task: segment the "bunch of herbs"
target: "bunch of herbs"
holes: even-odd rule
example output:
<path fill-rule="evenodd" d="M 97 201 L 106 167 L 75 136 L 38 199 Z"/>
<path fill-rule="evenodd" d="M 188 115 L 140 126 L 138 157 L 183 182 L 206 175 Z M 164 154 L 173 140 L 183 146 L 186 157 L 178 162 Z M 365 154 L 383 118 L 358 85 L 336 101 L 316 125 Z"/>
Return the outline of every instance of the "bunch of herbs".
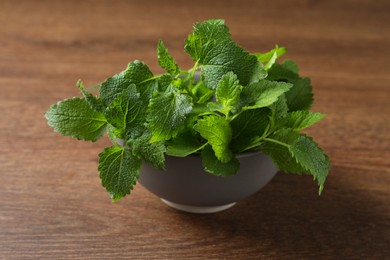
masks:
<path fill-rule="evenodd" d="M 209 20 L 199 23 L 195 23 L 193 32 L 186 38 L 184 50 L 193 58 L 194 66 L 188 70 L 181 70 L 160 39 L 157 46 L 158 62 L 166 72 L 155 76 L 145 63 L 136 60 L 128 64 L 127 68 L 98 85 L 99 95 L 95 96 L 85 89 L 80 80 L 77 85 L 83 96 L 63 100 L 51 106 L 46 114 L 48 124 L 63 135 L 87 141 L 97 141 L 106 131 L 113 142 L 112 146 L 104 149 L 99 155 L 99 175 L 103 185 L 114 202 L 131 192 L 138 179 L 142 163 L 149 163 L 155 167 L 163 170 L 165 156 L 185 157 L 194 154 L 201 155 L 204 171 L 219 176 L 230 176 L 236 174 L 240 166 L 237 155 L 249 151 L 261 151 L 269 155 L 278 167 L 285 172 L 311 175 L 317 180 L 321 194 L 330 166 L 328 158 L 312 138 L 300 131 L 324 118 L 323 114 L 309 110 L 313 102 L 313 97 L 310 79 L 299 77 L 297 64 L 290 60 L 278 64 L 277 59 L 285 53 L 286 49 L 278 46 L 269 52 L 253 54 L 249 53 L 232 40 L 230 32 L 223 20 Z M 200 77 L 196 80 L 196 73 L 200 73 Z"/>

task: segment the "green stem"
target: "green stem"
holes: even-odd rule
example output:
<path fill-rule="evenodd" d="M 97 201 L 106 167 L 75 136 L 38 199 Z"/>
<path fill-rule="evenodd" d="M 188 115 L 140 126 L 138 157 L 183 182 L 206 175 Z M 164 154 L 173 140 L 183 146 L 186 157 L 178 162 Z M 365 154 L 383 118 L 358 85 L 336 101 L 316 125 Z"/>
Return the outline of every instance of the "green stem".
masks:
<path fill-rule="evenodd" d="M 263 138 L 262 140 L 271 142 L 281 145 L 285 147 L 290 148 L 290 145 L 287 144 L 271 138 Z"/>
<path fill-rule="evenodd" d="M 244 111 L 242 109 L 241 111 L 232 115 L 231 120 L 232 121 L 237 117 Z"/>
<path fill-rule="evenodd" d="M 191 90 L 190 90 L 188 85 L 186 85 L 185 90 L 186 91 L 188 95 L 190 95 L 193 100 L 194 104 L 197 100 L 197 97 L 193 94 Z"/>
<path fill-rule="evenodd" d="M 142 84 L 147 82 L 153 80 L 157 79 L 163 76 L 164 75 L 166 74 L 160 74 L 155 76 L 154 76 L 143 81 L 137 84 Z"/>
<path fill-rule="evenodd" d="M 266 135 L 267 137 L 267 133 L 270 127 L 270 125 L 268 125 L 263 135 L 254 141 L 253 140 L 252 144 L 246 147 L 240 151 L 238 152 L 241 153 L 245 151 L 249 150 L 253 148 L 259 147 L 263 142 L 264 141 L 272 142 L 283 146 L 288 148 L 291 147 L 287 144 L 274 139 L 265 137 Z"/>
<path fill-rule="evenodd" d="M 198 61 L 196 61 L 195 65 L 186 73 L 190 73 L 190 79 L 189 84 L 186 84 L 185 87 L 186 92 L 192 97 L 194 102 L 198 101 L 197 100 L 197 97 L 193 94 L 192 89 L 193 84 L 194 86 L 194 76 L 197 69 L 198 63 Z"/>
<path fill-rule="evenodd" d="M 100 89 L 101 85 L 99 83 L 98 85 L 92 86 L 88 88 L 85 89 L 89 92 L 95 89 Z"/>
<path fill-rule="evenodd" d="M 238 152 L 239 153 L 240 153 L 244 152 L 253 148 L 255 148 L 261 145 L 261 142 L 256 142 L 251 145 L 246 147 Z"/>
<path fill-rule="evenodd" d="M 260 138 L 262 140 L 264 140 L 264 137 L 265 139 L 268 134 L 270 129 L 270 123 L 269 123 L 266 128 L 263 134 Z"/>
<path fill-rule="evenodd" d="M 196 72 L 199 60 L 197 60 L 195 64 L 191 70 L 191 80 L 193 84 L 194 78 L 195 72 Z"/>
<path fill-rule="evenodd" d="M 184 70 L 180 69 L 179 72 L 178 76 L 183 75 L 189 74 L 190 73 L 186 70 Z"/>
<path fill-rule="evenodd" d="M 225 118 L 227 122 L 230 122 L 230 113 L 228 110 L 225 115 Z"/>
<path fill-rule="evenodd" d="M 198 62 L 197 60 L 193 67 L 189 70 L 190 76 L 190 81 L 188 85 L 190 89 L 191 87 L 192 89 L 192 85 L 193 86 L 195 81 L 194 78 L 195 73 L 197 69 L 198 63 Z"/>

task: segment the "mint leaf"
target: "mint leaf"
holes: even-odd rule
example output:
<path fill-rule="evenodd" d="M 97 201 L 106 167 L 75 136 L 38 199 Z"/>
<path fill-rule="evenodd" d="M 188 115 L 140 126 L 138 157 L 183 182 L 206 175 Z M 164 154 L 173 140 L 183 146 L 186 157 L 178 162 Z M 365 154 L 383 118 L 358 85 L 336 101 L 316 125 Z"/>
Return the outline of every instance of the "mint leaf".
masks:
<path fill-rule="evenodd" d="M 153 75 L 149 68 L 142 62 L 136 60 L 128 64 L 127 69 L 118 74 L 117 74 L 103 82 L 100 87 L 100 96 L 106 106 L 107 106 L 115 100 L 117 96 L 121 95 L 122 92 L 132 84 L 135 84 L 139 93 L 140 93 L 142 99 L 146 102 L 152 95 L 157 85 L 155 80 L 153 80 Z"/>
<path fill-rule="evenodd" d="M 276 62 L 268 71 L 267 80 L 280 81 L 287 82 L 293 84 L 292 88 L 285 94 L 287 102 L 288 107 L 290 111 L 306 110 L 310 109 L 313 102 L 313 96 L 311 83 L 309 78 L 300 78 L 298 74 L 298 68 L 294 66 L 291 62 L 286 62 L 281 65 Z"/>
<path fill-rule="evenodd" d="M 139 121 L 141 116 L 142 110 L 141 104 L 138 99 L 139 99 L 139 94 L 135 85 L 131 84 L 125 89 L 122 92 L 109 106 L 105 111 L 105 115 L 108 122 L 116 128 L 125 130 L 127 126 L 135 121 Z"/>
<path fill-rule="evenodd" d="M 205 143 L 200 142 L 197 137 L 198 136 L 195 136 L 189 132 L 186 132 L 182 134 L 177 136 L 173 139 L 167 142 L 167 154 L 171 156 L 181 157 L 185 157 L 198 151 L 202 149 L 205 145 Z"/>
<path fill-rule="evenodd" d="M 292 85 L 288 83 L 272 81 L 264 80 L 259 81 L 259 82 L 251 84 L 243 88 L 242 93 L 243 108 L 244 110 L 265 107 L 269 106 L 278 100 L 279 97 L 290 89 Z"/>
<path fill-rule="evenodd" d="M 190 130 L 193 134 L 197 134 L 197 132 L 193 131 L 192 132 L 193 127 L 198 119 L 201 118 L 202 118 L 207 115 L 215 114 L 208 106 L 209 103 L 207 103 L 199 104 L 195 103 L 192 108 L 192 110 L 187 116 L 185 124 L 185 129 L 182 131 L 180 132 L 182 133 L 186 132 Z M 198 136 L 198 138 L 201 138 L 199 135 Z"/>
<path fill-rule="evenodd" d="M 283 119 L 283 123 L 282 126 L 294 130 L 298 131 L 308 127 L 314 124 L 319 121 L 325 117 L 325 115 L 317 112 L 312 112 L 305 110 L 303 111 L 295 111 L 287 114 L 289 115 Z"/>
<path fill-rule="evenodd" d="M 103 114 L 91 108 L 87 101 L 83 98 L 73 98 L 61 101 L 56 104 L 51 106 L 45 115 L 48 121 L 48 125 L 54 128 L 54 130 L 65 136 L 69 136 L 80 140 L 95 141 L 104 134 L 106 128 L 107 122 Z"/>
<path fill-rule="evenodd" d="M 146 161 L 152 165 L 156 168 L 163 170 L 165 165 L 164 164 L 165 160 L 164 153 L 167 152 L 163 141 L 151 143 L 150 141 L 152 136 L 150 131 L 146 131 L 139 137 L 134 139 L 130 139 L 127 143 L 131 146 L 133 154 L 139 155 Z"/>
<path fill-rule="evenodd" d="M 119 131 L 113 126 L 109 124 L 107 124 L 107 134 L 112 143 L 116 145 L 118 144 L 118 139 L 121 139 L 122 137 L 122 133 Z"/>
<path fill-rule="evenodd" d="M 294 143 L 291 147 L 290 151 L 291 151 L 293 155 L 302 166 L 309 170 L 309 171 L 314 177 L 317 181 L 320 187 L 319 192 L 321 193 L 327 176 L 330 169 L 330 166 L 328 158 L 324 153 L 313 140 L 311 137 L 301 134 L 299 138 Z"/>
<path fill-rule="evenodd" d="M 199 60 L 202 54 L 201 50 L 202 50 L 203 46 L 207 45 L 211 42 L 218 40 L 217 41 L 229 40 L 231 36 L 228 27 L 224 24 L 224 20 L 208 20 L 201 23 L 194 23 L 194 31 L 187 38 L 185 42 L 186 44 L 184 48 L 187 53 L 195 60 Z"/>
<path fill-rule="evenodd" d="M 158 55 L 158 61 L 161 67 L 167 71 L 170 74 L 174 75 L 179 74 L 179 68 L 174 59 L 168 52 L 168 50 L 164 45 L 163 41 L 161 40 L 159 40 L 157 49 Z"/>
<path fill-rule="evenodd" d="M 211 89 L 216 89 L 218 82 L 222 76 L 230 71 L 237 75 L 238 79 L 242 85 L 246 85 L 250 83 L 255 82 L 266 76 L 262 63 L 258 61 L 256 57 L 245 51 L 230 39 L 230 34 L 227 29 L 222 20 L 212 20 L 196 25 L 191 35 L 189 35 L 186 41 L 185 51 L 198 63 L 201 64 L 202 72 L 206 86 Z"/>
<path fill-rule="evenodd" d="M 168 140 L 173 137 L 177 135 L 181 129 L 185 126 L 185 122 L 187 115 L 192 111 L 192 105 L 189 97 L 176 91 L 173 87 L 169 92 L 157 95 L 157 96 L 151 99 L 149 107 L 149 115 L 148 119 L 150 123 L 150 128 L 153 132 L 151 142 L 155 142 L 163 140 Z"/>
<path fill-rule="evenodd" d="M 229 161 L 225 163 L 222 162 L 216 157 L 214 152 L 212 148 L 208 145 L 203 149 L 201 154 L 202 162 L 205 171 L 214 175 L 219 176 L 231 176 L 236 174 L 239 169 L 240 165 L 239 161 L 234 157 Z"/>
<path fill-rule="evenodd" d="M 293 86 L 286 94 L 286 98 L 288 106 L 290 111 L 306 110 L 310 109 L 311 106 L 314 100 L 313 97 L 311 82 L 309 78 L 304 78 L 302 79 L 297 80 L 290 82 L 294 85 Z"/>
<path fill-rule="evenodd" d="M 285 54 L 287 51 L 288 50 L 284 47 L 280 47 L 276 46 L 276 47 L 268 52 L 264 53 L 258 53 L 254 55 L 257 57 L 260 62 L 266 63 L 270 62 L 273 58 L 275 55 L 277 59 L 278 58 Z"/>
<path fill-rule="evenodd" d="M 296 80 L 300 79 L 298 73 L 293 70 L 290 70 L 289 66 L 284 66 L 278 63 L 274 63 L 272 67 L 268 70 L 267 80 L 276 81 L 292 82 Z"/>
<path fill-rule="evenodd" d="M 274 119 L 279 120 L 287 116 L 288 110 L 287 101 L 285 96 L 284 94 L 280 96 L 279 96 L 277 101 L 273 103 L 268 107 L 274 112 L 272 112 Z"/>
<path fill-rule="evenodd" d="M 264 67 L 265 70 L 269 70 L 276 61 L 276 59 L 280 57 L 287 52 L 286 48 L 282 47 L 279 48 L 277 45 L 275 48 L 268 52 L 263 54 L 259 53 L 260 54 L 255 54 L 259 61 L 266 63 Z"/>
<path fill-rule="evenodd" d="M 241 113 L 235 118 L 231 122 L 230 124 L 233 131 L 233 139 L 231 143 L 232 150 L 237 153 L 242 152 L 250 148 L 253 140 L 263 135 L 266 130 L 269 123 L 270 110 L 266 108 L 260 108 L 258 109 L 246 110 Z"/>
<path fill-rule="evenodd" d="M 163 93 L 170 90 L 170 88 L 172 85 L 172 83 L 175 83 L 172 77 L 172 75 L 168 74 L 163 74 L 159 76 L 157 80 L 158 89 L 159 90 L 155 92 L 158 92 Z"/>
<path fill-rule="evenodd" d="M 99 172 L 99 176 L 101 179 L 103 187 L 104 186 L 114 202 L 117 201 L 126 195 L 130 193 L 136 183 L 139 176 L 139 172 L 141 165 L 142 160 L 132 155 L 131 151 L 122 147 L 116 146 L 111 146 L 113 147 L 105 148 L 99 155 L 99 164 L 98 168 Z"/>
<path fill-rule="evenodd" d="M 233 157 L 233 155 L 229 147 L 229 144 L 232 138 L 232 131 L 228 122 L 224 118 L 217 116 L 211 115 L 203 118 L 198 121 L 196 125 L 194 125 L 194 129 L 201 134 L 201 136 L 207 140 L 213 149 L 217 158 L 222 162 L 225 163 L 229 162 Z"/>
<path fill-rule="evenodd" d="M 197 102 L 195 103 L 201 104 L 211 100 L 214 95 L 214 91 L 206 87 L 206 86 L 203 81 L 200 81 L 195 84 L 192 89 L 192 93 L 194 94 L 197 99 Z"/>
<path fill-rule="evenodd" d="M 99 112 L 103 112 L 105 108 L 103 101 L 87 91 L 84 87 L 80 79 L 77 83 L 77 86 L 83 95 L 85 99 L 92 109 L 97 111 Z"/>
<path fill-rule="evenodd" d="M 267 141 L 262 149 L 272 157 L 275 163 L 279 166 L 281 170 L 294 173 L 304 172 L 309 173 L 316 179 L 319 185 L 319 193 L 321 193 L 327 176 L 330 169 L 330 166 L 328 158 L 324 153 L 312 139 L 311 137 L 288 129 L 281 129 L 268 138 L 264 139 Z M 287 157 L 287 150 L 289 155 Z"/>
<path fill-rule="evenodd" d="M 240 85 L 236 75 L 232 72 L 228 72 L 227 74 L 223 75 L 221 79 L 218 84 L 216 91 L 216 100 L 221 106 L 221 112 L 228 116 L 230 111 L 235 112 L 236 108 L 240 101 L 241 86 Z"/>
<path fill-rule="evenodd" d="M 107 106 L 113 102 L 117 96 L 121 94 L 123 90 L 130 86 L 132 84 L 131 80 L 126 77 L 126 71 L 123 71 L 107 79 L 100 86 L 100 96 L 104 102 L 105 106 Z"/>
<path fill-rule="evenodd" d="M 290 60 L 286 60 L 282 63 L 282 67 L 284 67 L 284 68 L 293 72 L 297 74 L 299 74 L 299 70 L 298 66 L 294 61 Z"/>
<path fill-rule="evenodd" d="M 289 145 L 286 143 L 289 141 L 287 138 L 282 140 L 281 136 L 276 140 L 287 142 L 283 145 L 273 142 L 268 141 L 264 143 L 262 147 L 262 151 L 269 155 L 272 159 L 274 163 L 278 166 L 279 169 L 287 173 L 303 174 L 309 171 L 305 168 L 294 158 L 289 149 Z M 297 139 L 299 135 L 297 132 Z M 276 139 L 278 137 L 272 137 Z"/>
<path fill-rule="evenodd" d="M 202 50 L 204 53 L 199 62 L 202 66 L 202 73 L 206 86 L 211 89 L 215 89 L 221 77 L 228 72 L 232 72 L 237 75 L 238 79 L 243 86 L 253 82 L 256 82 L 266 76 L 266 74 L 261 63 L 257 61 L 257 58 L 245 51 L 234 42 L 232 41 L 225 41 L 223 42 L 217 42 L 204 46 Z"/>
<path fill-rule="evenodd" d="M 138 93 L 135 85 L 131 84 L 111 103 L 104 113 L 106 118 L 109 123 L 119 130 L 120 130 L 123 135 L 127 129 L 140 123 L 144 118 L 145 111 L 143 109 L 142 104 L 139 100 L 139 93 Z"/>

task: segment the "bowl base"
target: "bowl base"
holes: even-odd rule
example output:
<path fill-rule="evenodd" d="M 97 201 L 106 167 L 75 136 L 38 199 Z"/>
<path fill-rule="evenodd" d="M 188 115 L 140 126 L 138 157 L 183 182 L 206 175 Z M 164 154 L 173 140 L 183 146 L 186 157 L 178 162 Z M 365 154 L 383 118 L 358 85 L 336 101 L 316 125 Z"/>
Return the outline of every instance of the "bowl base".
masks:
<path fill-rule="evenodd" d="M 218 206 L 197 206 L 185 205 L 172 202 L 169 201 L 164 199 L 161 199 L 164 203 L 173 208 L 182 211 L 190 213 L 203 214 L 216 213 L 230 208 L 236 204 L 236 202 Z"/>

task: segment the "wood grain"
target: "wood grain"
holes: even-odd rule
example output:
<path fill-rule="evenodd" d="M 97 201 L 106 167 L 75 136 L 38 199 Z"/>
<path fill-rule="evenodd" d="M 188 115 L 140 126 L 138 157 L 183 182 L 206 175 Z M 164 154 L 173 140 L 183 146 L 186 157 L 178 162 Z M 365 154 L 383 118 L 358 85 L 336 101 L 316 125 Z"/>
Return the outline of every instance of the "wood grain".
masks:
<path fill-rule="evenodd" d="M 390 1 L 311 1 L 307 0 L 277 1 L 98 1 L 2 1 L 0 5 L 0 149 L 0 259 L 288 259 L 384 259 L 390 255 L 390 118 L 389 112 L 390 90 L 389 62 L 390 54 Z M 155 51 L 157 40 L 162 38 L 180 65 L 187 69 L 191 61 L 183 51 L 183 40 L 192 28 L 192 23 L 209 18 L 224 18 L 229 26 L 234 39 L 250 51 L 265 51 L 278 44 L 289 48 L 287 57 L 297 61 L 303 74 L 312 78 L 316 101 L 313 109 L 328 114 L 326 119 L 308 130 L 330 156 L 333 167 L 322 196 L 318 198 L 316 185 L 310 177 L 296 176 L 281 173 L 266 187 L 254 196 L 239 203 L 230 210 L 212 215 L 192 215 L 171 210 L 138 184 L 131 196 L 115 204 L 111 203 L 97 176 L 97 155 L 109 142 L 85 143 L 61 137 L 47 126 L 43 114 L 52 102 L 79 94 L 74 84 L 80 78 L 90 87 L 124 68 L 128 62 L 137 59 L 145 61 L 155 73 L 162 72 L 157 63 Z"/>

